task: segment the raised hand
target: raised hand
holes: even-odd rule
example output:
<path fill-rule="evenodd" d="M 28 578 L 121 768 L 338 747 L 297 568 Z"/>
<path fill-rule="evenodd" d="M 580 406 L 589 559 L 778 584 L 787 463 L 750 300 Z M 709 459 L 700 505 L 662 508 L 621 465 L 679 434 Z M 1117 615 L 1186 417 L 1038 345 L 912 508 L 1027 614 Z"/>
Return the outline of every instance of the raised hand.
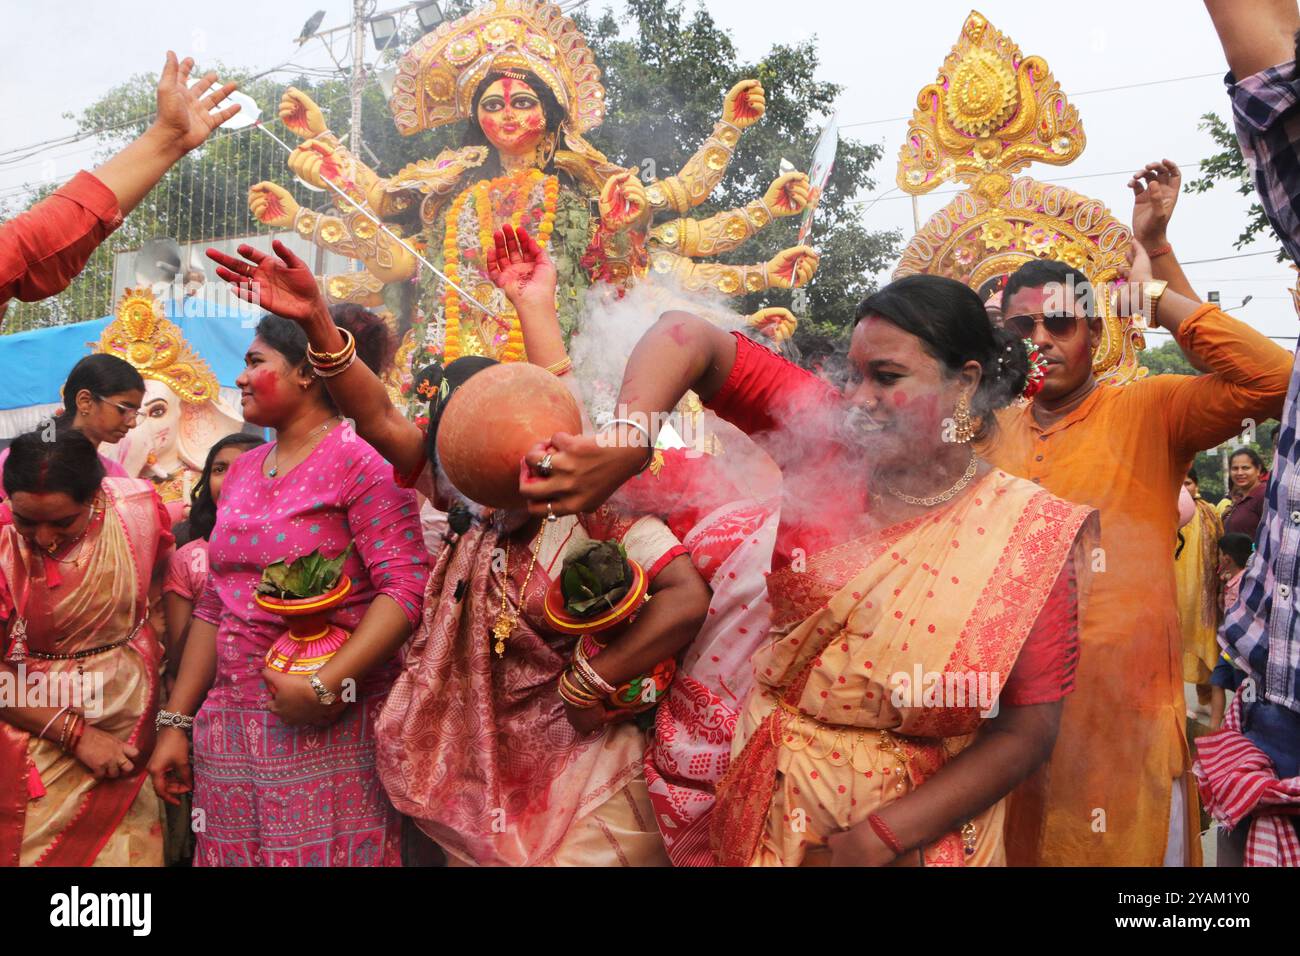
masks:
<path fill-rule="evenodd" d="M 216 128 L 236 114 L 241 107 L 236 103 L 214 113 L 210 112 L 221 104 L 238 85 L 230 81 L 213 90 L 217 77 L 215 73 L 209 72 L 191 88 L 188 83 L 195 61 L 188 57 L 178 64 L 175 52 L 168 51 L 164 68 L 157 89 L 157 115 L 153 126 L 170 140 L 179 151 L 187 152 L 201 145 Z"/>
<path fill-rule="evenodd" d="M 557 272 L 546 251 L 522 228 L 517 230 L 508 223 L 494 233 L 494 244 L 486 250 L 486 263 L 488 278 L 503 291 L 520 316 L 533 315 L 545 310 L 554 313 L 557 282 Z"/>
<path fill-rule="evenodd" d="M 774 216 L 788 216 L 803 212 L 809 202 L 810 194 L 810 185 L 807 174 L 800 172 L 791 172 L 782 175 L 775 180 L 765 193 L 764 202 Z"/>
<path fill-rule="evenodd" d="M 610 230 L 619 231 L 638 224 L 643 220 L 649 208 L 649 203 L 644 186 L 634 171 L 629 170 L 610 177 L 602 188 L 599 204 L 602 223 Z"/>
<path fill-rule="evenodd" d="M 1135 238 L 1149 249 L 1155 249 L 1165 244 L 1167 226 L 1176 205 L 1181 187 L 1181 171 L 1171 160 L 1150 163 L 1135 174 L 1127 184 L 1134 194 L 1134 205 L 1132 227 Z"/>
<path fill-rule="evenodd" d="M 205 253 L 217 265 L 216 274 L 231 285 L 236 295 L 270 312 L 303 324 L 319 316 L 326 306 L 311 270 L 278 239 L 271 244 L 276 256 L 271 256 L 244 243 L 237 248 L 242 260 L 210 248 Z"/>
<path fill-rule="evenodd" d="M 798 320 L 791 311 L 782 307 L 767 307 L 757 311 L 747 319 L 748 324 L 756 329 L 775 343 L 780 343 L 790 338 L 797 326 Z"/>
<path fill-rule="evenodd" d="M 324 179 L 337 180 L 340 170 L 335 160 L 333 147 L 316 139 L 308 139 L 291 153 L 287 162 L 289 168 L 294 175 L 308 184 L 322 189 L 327 188 Z"/>
<path fill-rule="evenodd" d="M 819 255 L 809 246 L 796 246 L 781 251 L 768 262 L 766 268 L 770 286 L 777 288 L 791 288 L 806 285 L 815 273 L 819 263 Z"/>
<path fill-rule="evenodd" d="M 290 87 L 284 93 L 279 105 L 279 116 L 284 125 L 301 138 L 305 139 L 321 135 L 327 130 L 322 113 L 319 108 L 309 96 L 294 87 Z"/>
<path fill-rule="evenodd" d="M 754 78 L 740 82 L 733 86 L 724 99 L 723 120 L 741 129 L 745 129 L 757 122 L 765 114 L 765 93 L 761 83 Z"/>
<path fill-rule="evenodd" d="M 249 208 L 254 217 L 264 224 L 279 228 L 288 228 L 292 225 L 300 206 L 288 191 L 275 183 L 263 180 L 249 189 Z"/>

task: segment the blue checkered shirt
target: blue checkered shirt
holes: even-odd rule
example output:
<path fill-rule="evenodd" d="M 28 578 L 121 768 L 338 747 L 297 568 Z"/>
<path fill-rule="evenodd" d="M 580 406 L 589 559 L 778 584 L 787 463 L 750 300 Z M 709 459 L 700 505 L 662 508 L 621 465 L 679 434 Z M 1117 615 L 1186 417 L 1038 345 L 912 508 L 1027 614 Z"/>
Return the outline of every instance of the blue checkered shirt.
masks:
<path fill-rule="evenodd" d="M 1300 411 L 1300 362 L 1293 370 L 1282 416 L 1276 457 L 1267 488 L 1266 503 L 1256 538 L 1256 547 L 1241 582 L 1238 602 L 1229 610 L 1219 634 L 1221 644 L 1234 663 L 1254 676 L 1265 700 L 1300 712 L 1300 612 L 1300 446 L 1297 442 L 1297 416 Z M 1227 82 L 1238 138 L 1265 212 L 1291 260 L 1300 263 L 1300 81 L 1294 61 L 1268 69 L 1235 83 L 1229 74 Z"/>

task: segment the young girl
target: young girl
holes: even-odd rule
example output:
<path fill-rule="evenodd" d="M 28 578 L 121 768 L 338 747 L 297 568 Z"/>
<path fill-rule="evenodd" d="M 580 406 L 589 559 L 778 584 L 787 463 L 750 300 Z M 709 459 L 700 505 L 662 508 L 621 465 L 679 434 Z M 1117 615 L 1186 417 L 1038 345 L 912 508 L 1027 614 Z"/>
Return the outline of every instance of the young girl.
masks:
<path fill-rule="evenodd" d="M 202 591 L 207 575 L 207 553 L 208 539 L 214 527 L 223 481 L 231 463 L 246 451 L 264 443 L 259 436 L 237 433 L 222 438 L 210 448 L 201 477 L 192 490 L 190 515 L 184 526 L 184 537 L 189 539 L 172 554 L 163 588 L 163 598 L 166 621 L 166 686 L 169 693 L 175 680 L 195 602 Z M 178 525 L 178 537 L 182 533 Z"/>
<path fill-rule="evenodd" d="M 1242 533 L 1228 533 L 1219 540 L 1219 576 L 1222 583 L 1221 600 L 1221 610 L 1225 612 L 1236 603 L 1245 568 L 1254 547 L 1252 537 Z M 1231 664 L 1226 655 L 1220 653 L 1210 678 L 1211 689 L 1210 704 L 1211 709 L 1210 724 L 1211 731 L 1217 731 L 1223 723 L 1226 706 L 1226 691 L 1231 690 L 1235 693 L 1246 675 Z"/>

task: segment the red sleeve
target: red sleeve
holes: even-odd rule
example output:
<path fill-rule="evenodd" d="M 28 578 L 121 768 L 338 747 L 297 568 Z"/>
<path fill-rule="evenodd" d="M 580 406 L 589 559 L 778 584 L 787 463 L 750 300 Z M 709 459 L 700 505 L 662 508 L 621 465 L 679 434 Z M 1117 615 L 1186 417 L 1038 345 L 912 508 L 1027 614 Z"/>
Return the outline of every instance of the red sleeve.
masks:
<path fill-rule="evenodd" d="M 733 332 L 737 349 L 735 365 L 721 389 L 706 405 L 721 417 L 750 435 L 775 428 L 778 418 L 787 422 L 789 414 L 819 408 L 841 400 L 840 393 L 820 378 L 738 332 Z"/>
<path fill-rule="evenodd" d="M 105 238 L 122 223 L 122 218 L 115 195 L 91 173 L 82 171 L 56 192 L 0 227 L 0 303 L 15 297 L 23 301 L 36 301 L 61 292 L 83 268 L 88 258 Z"/>
<path fill-rule="evenodd" d="M 1067 560 L 1012 669 L 1000 698 L 1007 706 L 1025 706 L 1058 701 L 1073 691 L 1078 655 L 1078 608 L 1076 576 L 1073 561 Z"/>

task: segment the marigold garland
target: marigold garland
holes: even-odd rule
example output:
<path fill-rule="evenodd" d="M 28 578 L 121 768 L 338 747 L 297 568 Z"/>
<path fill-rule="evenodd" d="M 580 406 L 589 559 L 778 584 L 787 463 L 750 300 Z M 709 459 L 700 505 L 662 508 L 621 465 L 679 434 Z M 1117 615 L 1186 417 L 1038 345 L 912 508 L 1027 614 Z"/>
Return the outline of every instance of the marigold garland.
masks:
<path fill-rule="evenodd" d="M 478 251 L 482 268 L 486 261 L 486 250 L 492 247 L 496 218 L 491 202 L 491 195 L 495 187 L 506 186 L 505 195 L 514 199 L 515 207 L 507 218 L 514 228 L 520 228 L 531 196 L 540 180 L 543 187 L 543 201 L 540 221 L 536 227 L 538 244 L 543 247 L 548 245 L 553 233 L 559 194 L 558 177 L 544 175 L 538 168 L 525 172 L 481 181 L 460 193 L 447 212 L 444 246 L 444 272 L 452 282 L 461 285 L 460 221 L 466 204 L 472 199 L 479 226 Z M 461 325 L 462 309 L 461 296 L 449 284 L 444 291 L 445 332 L 443 362 L 448 363 L 465 354 Z M 501 361 L 520 361 L 525 357 L 522 330 L 517 315 L 511 313 L 505 345 L 500 354 Z"/>

